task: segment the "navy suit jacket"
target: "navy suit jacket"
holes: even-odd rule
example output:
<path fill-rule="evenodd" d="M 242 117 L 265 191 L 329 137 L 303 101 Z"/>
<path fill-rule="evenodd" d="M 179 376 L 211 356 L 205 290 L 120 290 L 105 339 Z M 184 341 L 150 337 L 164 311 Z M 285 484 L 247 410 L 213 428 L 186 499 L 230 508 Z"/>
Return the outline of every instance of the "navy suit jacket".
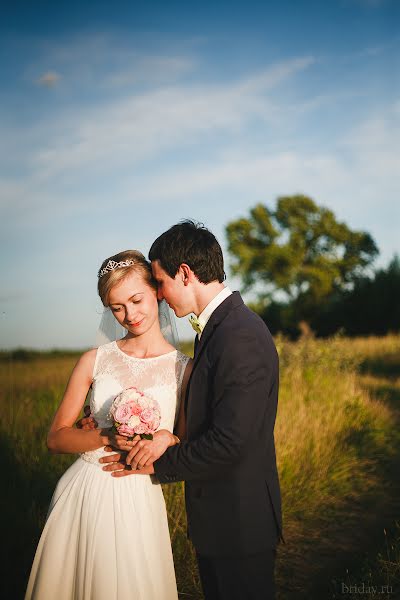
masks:
<path fill-rule="evenodd" d="M 281 499 L 274 444 L 274 427 L 277 409 L 279 377 L 277 352 L 268 328 L 259 316 L 246 307 L 239 293 L 235 292 L 217 307 L 206 324 L 196 350 L 193 369 L 188 385 L 185 403 L 187 426 L 187 438 L 181 444 L 171 447 L 154 464 L 156 477 L 163 483 L 184 480 L 189 536 L 198 552 L 206 556 L 236 556 L 252 554 L 274 548 L 282 535 Z"/>

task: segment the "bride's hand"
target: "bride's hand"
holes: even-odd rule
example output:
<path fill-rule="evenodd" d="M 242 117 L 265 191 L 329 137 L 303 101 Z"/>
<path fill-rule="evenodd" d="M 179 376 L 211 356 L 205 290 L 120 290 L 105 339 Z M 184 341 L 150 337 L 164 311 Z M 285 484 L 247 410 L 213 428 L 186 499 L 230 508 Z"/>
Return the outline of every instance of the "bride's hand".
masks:
<path fill-rule="evenodd" d="M 81 429 L 86 431 L 95 429 L 99 426 L 97 422 L 91 415 L 90 407 L 87 404 L 84 408 L 84 417 L 78 420 L 75 425 L 77 429 Z"/>
<path fill-rule="evenodd" d="M 168 430 L 163 429 L 156 432 L 153 436 L 153 440 L 148 440 L 144 439 L 136 442 L 134 446 L 130 451 L 126 457 L 126 464 L 131 465 L 132 470 L 140 469 L 151 464 L 159 458 L 165 452 L 167 448 L 176 444 L 178 439 Z"/>
<path fill-rule="evenodd" d="M 110 447 L 116 450 L 119 450 L 124 452 L 128 452 L 135 446 L 137 442 L 141 439 L 139 435 L 134 436 L 133 440 L 129 440 L 126 436 L 119 435 L 111 428 L 102 430 L 104 445 Z"/>

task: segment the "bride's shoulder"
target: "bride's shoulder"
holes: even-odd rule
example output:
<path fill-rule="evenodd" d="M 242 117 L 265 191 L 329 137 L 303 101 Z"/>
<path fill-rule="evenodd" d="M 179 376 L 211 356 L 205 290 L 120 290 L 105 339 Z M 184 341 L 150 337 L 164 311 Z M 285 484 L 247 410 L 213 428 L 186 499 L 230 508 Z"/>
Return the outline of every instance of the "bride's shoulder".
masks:
<path fill-rule="evenodd" d="M 73 370 L 71 377 L 74 378 L 81 378 L 91 380 L 96 358 L 97 352 L 96 348 L 85 352 L 80 356 Z"/>
<path fill-rule="evenodd" d="M 93 369 L 94 364 L 96 359 L 98 349 L 97 348 L 93 348 L 83 353 L 80 357 L 77 364 L 82 366 L 86 366 L 92 369 Z"/>

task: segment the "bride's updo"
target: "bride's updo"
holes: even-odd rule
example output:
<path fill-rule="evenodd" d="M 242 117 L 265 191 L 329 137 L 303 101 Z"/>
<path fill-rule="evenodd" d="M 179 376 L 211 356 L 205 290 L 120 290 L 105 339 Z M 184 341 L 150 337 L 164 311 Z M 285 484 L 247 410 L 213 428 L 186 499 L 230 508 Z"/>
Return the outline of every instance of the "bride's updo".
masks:
<path fill-rule="evenodd" d="M 130 272 L 140 273 L 146 283 L 157 291 L 157 284 L 152 275 L 151 264 L 145 258 L 143 254 L 136 250 L 125 250 L 104 260 L 98 272 L 98 293 L 104 306 L 108 306 L 108 299 L 110 290 L 124 279 Z"/>

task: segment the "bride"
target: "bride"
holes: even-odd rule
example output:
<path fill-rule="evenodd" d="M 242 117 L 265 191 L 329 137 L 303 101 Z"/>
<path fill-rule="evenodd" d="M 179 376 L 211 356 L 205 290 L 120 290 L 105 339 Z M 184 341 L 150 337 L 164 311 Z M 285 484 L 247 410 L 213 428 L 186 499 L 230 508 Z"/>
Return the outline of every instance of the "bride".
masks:
<path fill-rule="evenodd" d="M 165 504 L 160 483 L 152 476 L 132 477 L 118 477 L 103 470 L 99 458 L 107 453 L 104 446 L 112 446 L 126 452 L 132 450 L 137 441 L 112 433 L 109 410 L 114 397 L 124 389 L 132 386 L 157 400 L 161 408 L 161 423 L 152 441 L 146 442 L 146 454 L 141 460 L 142 466 L 155 460 L 170 446 L 176 444 L 184 433 L 183 399 L 191 365 L 189 358 L 174 348 L 163 336 L 160 326 L 156 284 L 152 277 L 150 265 L 139 251 L 127 250 L 105 260 L 99 272 L 98 291 L 104 306 L 109 308 L 118 323 L 128 331 L 123 339 L 107 343 L 82 355 L 74 368 L 61 403 L 56 413 L 47 438 L 48 449 L 54 453 L 81 453 L 79 457 L 60 479 L 53 494 L 44 528 L 36 552 L 28 583 L 25 600 L 149 600 L 177 600 L 177 591 Z M 99 428 L 87 430 L 74 428 L 74 424 L 80 413 L 91 386 L 90 408 Z M 177 435 L 172 434 L 175 424 Z"/>

